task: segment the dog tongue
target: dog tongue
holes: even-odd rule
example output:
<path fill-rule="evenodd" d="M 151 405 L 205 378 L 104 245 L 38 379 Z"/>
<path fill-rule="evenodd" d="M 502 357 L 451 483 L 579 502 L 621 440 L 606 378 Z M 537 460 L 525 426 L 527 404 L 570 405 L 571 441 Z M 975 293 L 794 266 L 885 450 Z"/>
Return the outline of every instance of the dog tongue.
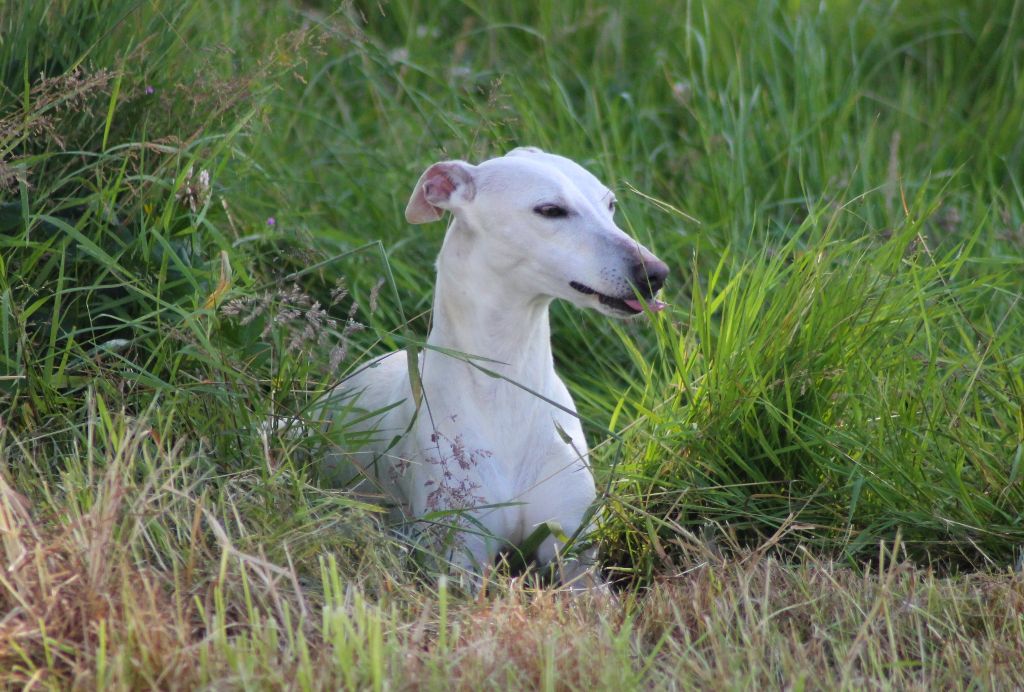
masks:
<path fill-rule="evenodd" d="M 646 307 L 652 312 L 658 312 L 664 309 L 668 304 L 653 298 L 646 303 Z M 634 299 L 625 299 L 623 302 L 631 308 L 637 311 L 642 311 L 645 305 L 645 304 L 638 300 Z"/>

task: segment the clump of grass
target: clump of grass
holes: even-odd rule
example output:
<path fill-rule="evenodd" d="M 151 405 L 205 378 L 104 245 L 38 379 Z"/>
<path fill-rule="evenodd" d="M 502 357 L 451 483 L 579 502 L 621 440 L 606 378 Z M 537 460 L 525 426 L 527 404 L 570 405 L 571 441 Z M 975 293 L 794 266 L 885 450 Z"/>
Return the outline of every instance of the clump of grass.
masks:
<path fill-rule="evenodd" d="M 153 563 L 136 564 L 131 551 L 147 519 L 158 524 L 170 518 L 175 499 L 154 497 L 155 486 L 136 495 L 126 471 L 135 456 L 151 443 L 147 429 L 120 430 L 124 435 L 109 452 L 115 457 L 107 468 L 89 467 L 86 460 L 78 459 L 93 481 L 87 484 L 71 470 L 62 480 L 71 486 L 64 490 L 44 488 L 53 495 L 29 498 L 15 491 L 6 478 L 0 477 L 0 529 L 4 535 L 2 557 L 6 575 L 1 600 L 5 614 L 0 632 L 0 656 L 6 685 L 44 683 L 55 687 L 70 679 L 102 681 L 110 662 L 101 659 L 112 649 L 120 656 L 138 656 L 146 664 L 122 680 L 123 684 L 141 683 L 151 674 L 150 684 L 162 680 L 179 685 L 188 681 L 179 677 L 185 672 L 183 645 L 192 638 L 191 603 L 172 601 L 166 575 Z M 20 456 L 17 442 L 4 435 L 3 462 L 16 466 Z M 61 506 L 60 522 L 45 522 L 45 515 L 56 511 Z M 170 491 L 178 479 L 165 476 L 163 490 Z M 161 517 L 154 516 L 155 505 L 166 513 Z M 162 535 L 158 527 L 150 527 L 150 535 Z M 148 482 L 159 481 L 155 473 Z"/>
<path fill-rule="evenodd" d="M 23 477 L 47 449 L 63 460 L 61 472 L 42 471 L 52 479 L 24 494 L 14 488 L 7 472 L 0 474 L 0 561 L 6 567 L 0 598 L 4 616 L 0 622 L 0 666 L 3 684 L 111 684 L 119 687 L 152 686 L 192 686 L 226 677 L 233 651 L 281 648 L 281 627 L 293 638 L 313 631 L 311 609 L 322 607 L 323 593 L 308 586 L 320 576 L 320 561 L 331 555 L 334 578 L 358 585 L 364 593 L 381 593 L 397 584 L 387 550 L 375 551 L 360 545 L 370 539 L 381 549 L 388 541 L 372 529 L 357 505 L 341 495 L 320 493 L 284 471 L 264 479 L 240 473 L 213 483 L 204 470 L 206 450 L 183 442 L 169 443 L 169 423 L 109 412 L 98 397 L 72 445 L 22 440 L 8 430 L 0 436 L 0 454 L 5 466 Z M 263 674 L 284 681 L 289 647 L 264 662 Z M 273 526 L 273 539 L 263 532 Z"/>
<path fill-rule="evenodd" d="M 152 5 L 141 8 L 116 2 L 90 15 L 82 4 L 67 1 L 4 17 L 17 39 L 1 48 L 22 70 L 8 73 L 0 106 L 0 139 L 6 193 L 0 203 L 3 257 L 0 269 L 3 399 L 10 411 L 3 422 L 19 431 L 73 428 L 84 414 L 85 394 L 92 388 L 131 411 L 140 413 L 161 397 L 179 410 L 176 433 L 206 438 L 237 459 L 238 431 L 270 410 L 276 384 L 286 392 L 312 369 L 281 369 L 280 345 L 219 323 L 216 310 L 222 303 L 323 260 L 326 247 L 298 248 L 309 236 L 270 225 L 231 189 L 250 162 L 238 144 L 260 128 L 259 119 L 279 77 L 294 75 L 317 49 L 311 31 L 299 29 L 272 37 L 273 54 L 251 61 L 234 76 L 223 68 L 231 51 L 223 47 L 197 54 L 180 41 L 210 29 L 201 13 Z M 320 347 L 335 321 L 311 298 L 299 324 L 272 324 L 286 351 Z M 219 24 L 240 49 L 252 37 L 228 15 Z M 77 16 L 79 37 L 65 45 L 48 43 L 41 31 L 66 32 Z M 255 360 L 283 377 L 270 383 L 251 367 Z M 138 44 L 132 30 L 152 28 Z M 349 315 L 345 331 L 358 327 Z"/>
<path fill-rule="evenodd" d="M 807 234 L 824 222 L 828 230 L 817 240 L 798 235 L 786 244 L 740 266 L 722 264 L 703 285 L 695 285 L 685 332 L 666 321 L 658 325 L 658 359 L 634 355 L 650 378 L 647 390 L 622 402 L 645 422 L 627 431 L 611 495 L 609 556 L 648 573 L 669 554 L 678 529 L 697 531 L 708 523 L 721 524 L 755 542 L 794 521 L 802 528 L 790 536 L 855 560 L 869 558 L 877 541 L 901 530 L 911 556 L 948 566 L 1003 567 L 1014 563 L 1023 537 L 1016 508 L 1024 504 L 1013 460 L 1021 450 L 1018 428 L 1019 290 L 1009 273 L 968 264 L 975 236 L 938 256 L 922 233 L 928 211 L 915 209 L 904 226 L 884 242 L 841 243 L 833 235 L 843 216 L 827 221 L 812 217 L 803 226 Z"/>

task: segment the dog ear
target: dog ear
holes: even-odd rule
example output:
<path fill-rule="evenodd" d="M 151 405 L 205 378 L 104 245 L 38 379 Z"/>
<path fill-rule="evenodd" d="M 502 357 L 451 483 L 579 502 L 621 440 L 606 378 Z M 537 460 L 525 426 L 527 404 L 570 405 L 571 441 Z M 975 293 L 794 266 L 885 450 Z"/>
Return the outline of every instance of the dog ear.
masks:
<path fill-rule="evenodd" d="M 446 161 L 433 164 L 422 175 L 416 185 L 405 211 L 407 222 L 414 224 L 421 224 L 441 219 L 444 210 L 453 210 L 461 204 L 471 201 L 475 194 L 475 186 L 473 174 L 473 166 L 463 161 Z"/>

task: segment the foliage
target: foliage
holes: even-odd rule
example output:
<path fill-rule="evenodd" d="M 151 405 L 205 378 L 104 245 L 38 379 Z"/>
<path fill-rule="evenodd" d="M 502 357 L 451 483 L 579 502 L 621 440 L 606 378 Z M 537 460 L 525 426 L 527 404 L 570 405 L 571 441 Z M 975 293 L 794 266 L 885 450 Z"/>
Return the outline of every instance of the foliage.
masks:
<path fill-rule="evenodd" d="M 493 2 L 195 3 L 57 0 L 0 4 L 0 582 L 0 678 L 6 684 L 153 686 L 522 686 L 825 685 L 1019 686 L 1022 641 L 1020 563 L 1024 498 L 1024 138 L 1024 6 L 1019 2 L 775 2 L 507 3 Z M 296 416 L 365 357 L 425 335 L 440 227 L 409 227 L 400 216 L 413 181 L 429 163 L 444 158 L 480 159 L 529 143 L 576 158 L 618 191 L 621 225 L 671 264 L 667 313 L 622 324 L 555 305 L 555 354 L 586 424 L 604 488 L 602 541 L 611 576 L 621 578 L 621 602 L 577 601 L 505 580 L 476 602 L 438 585 L 360 501 L 318 483 L 306 439 L 280 435 L 263 424 L 274 415 Z"/>

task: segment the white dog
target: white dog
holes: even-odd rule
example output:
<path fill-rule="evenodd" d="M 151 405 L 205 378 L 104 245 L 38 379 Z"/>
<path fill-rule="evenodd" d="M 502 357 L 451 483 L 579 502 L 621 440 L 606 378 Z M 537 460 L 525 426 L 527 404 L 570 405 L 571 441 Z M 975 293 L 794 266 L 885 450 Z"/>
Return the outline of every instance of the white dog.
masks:
<path fill-rule="evenodd" d="M 519 546 L 541 523 L 554 522 L 563 530 L 545 538 L 533 557 L 541 564 L 557 562 L 563 584 L 577 579 L 593 561 L 593 548 L 579 558 L 565 559 L 558 554 L 565 536 L 587 533 L 586 518 L 596 495 L 583 432 L 570 394 L 553 368 L 548 309 L 554 297 L 619 318 L 664 308 L 654 297 L 668 273 L 668 267 L 614 224 L 615 198 L 610 190 L 574 161 L 532 148 L 521 148 L 474 166 L 460 160 L 432 164 L 419 179 L 405 212 L 410 224 L 438 221 L 446 210 L 453 214 L 437 263 L 437 277 L 430 335 L 411 372 L 406 350 L 389 354 L 351 376 L 322 406 L 329 415 L 347 419 L 346 431 L 363 430 L 373 438 L 361 450 L 330 453 L 325 461 L 327 467 L 363 476 L 360 489 L 377 489 L 393 499 L 395 517 L 420 518 L 439 510 L 464 510 L 444 516 L 449 524 L 458 516 L 458 549 L 449 550 L 449 558 L 476 578 L 500 551 Z"/>

